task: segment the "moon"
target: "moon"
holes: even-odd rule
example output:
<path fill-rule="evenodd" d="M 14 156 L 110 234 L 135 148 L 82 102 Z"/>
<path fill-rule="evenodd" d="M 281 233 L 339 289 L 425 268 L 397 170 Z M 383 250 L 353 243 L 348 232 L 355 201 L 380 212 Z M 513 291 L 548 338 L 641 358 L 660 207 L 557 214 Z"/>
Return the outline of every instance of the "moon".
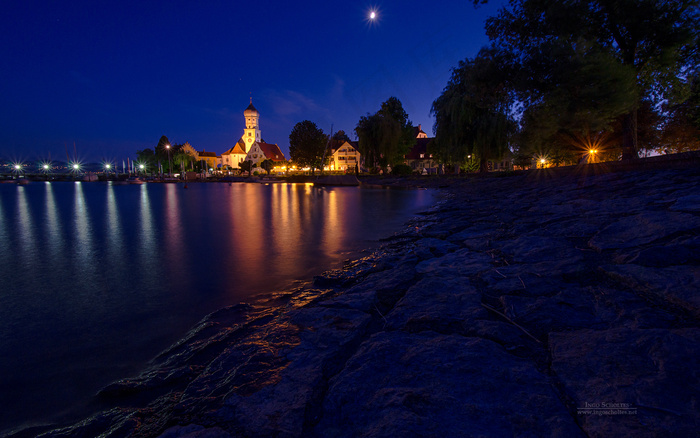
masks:
<path fill-rule="evenodd" d="M 369 17 L 372 20 L 376 19 L 377 13 L 376 15 L 376 11 L 371 11 Z"/>

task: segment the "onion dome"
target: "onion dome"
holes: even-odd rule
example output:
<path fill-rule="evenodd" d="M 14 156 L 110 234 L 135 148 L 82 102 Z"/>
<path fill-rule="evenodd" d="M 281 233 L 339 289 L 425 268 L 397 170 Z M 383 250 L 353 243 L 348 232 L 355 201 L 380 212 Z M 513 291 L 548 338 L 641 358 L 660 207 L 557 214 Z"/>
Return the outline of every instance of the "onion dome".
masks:
<path fill-rule="evenodd" d="M 246 117 L 253 116 L 259 116 L 259 114 L 257 110 L 253 105 L 252 103 L 252 99 L 251 98 L 251 102 L 244 112 L 244 116 Z"/>

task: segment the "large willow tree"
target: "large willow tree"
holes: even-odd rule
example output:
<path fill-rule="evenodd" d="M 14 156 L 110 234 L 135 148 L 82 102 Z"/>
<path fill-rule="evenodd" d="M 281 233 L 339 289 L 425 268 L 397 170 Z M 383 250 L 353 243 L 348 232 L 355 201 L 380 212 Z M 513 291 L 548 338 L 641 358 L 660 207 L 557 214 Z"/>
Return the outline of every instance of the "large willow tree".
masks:
<path fill-rule="evenodd" d="M 431 150 L 444 163 L 458 166 L 467 161 L 470 154 L 479 158 L 481 172 L 487 171 L 487 161 L 501 158 L 508 149 L 508 142 L 515 126 L 510 110 L 513 102 L 507 78 L 508 74 L 502 67 L 508 64 L 497 59 L 493 50 L 482 49 L 476 58 L 461 61 L 458 67 L 453 69 L 451 77 L 442 94 L 433 102 L 431 113 L 436 119 L 434 130 L 436 137 Z"/>

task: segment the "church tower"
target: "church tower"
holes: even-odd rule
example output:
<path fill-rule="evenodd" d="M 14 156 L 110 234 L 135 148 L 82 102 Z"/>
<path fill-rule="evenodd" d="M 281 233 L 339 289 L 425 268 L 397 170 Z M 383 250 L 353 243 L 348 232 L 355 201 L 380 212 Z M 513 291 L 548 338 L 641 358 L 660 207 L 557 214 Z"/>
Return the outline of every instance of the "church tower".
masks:
<path fill-rule="evenodd" d="M 250 100 L 250 104 L 244 112 L 246 128 L 244 130 L 243 140 L 245 144 L 245 151 L 247 154 L 254 142 L 261 142 L 261 133 L 259 127 L 259 113 L 253 105 L 251 96 Z"/>

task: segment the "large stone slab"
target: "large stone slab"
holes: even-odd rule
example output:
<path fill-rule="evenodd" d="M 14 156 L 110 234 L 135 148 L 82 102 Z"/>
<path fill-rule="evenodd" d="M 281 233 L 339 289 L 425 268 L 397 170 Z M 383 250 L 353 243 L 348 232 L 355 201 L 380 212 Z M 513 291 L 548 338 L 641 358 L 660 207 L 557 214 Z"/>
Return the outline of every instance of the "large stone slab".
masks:
<path fill-rule="evenodd" d="M 578 419 L 584 431 L 591 437 L 632 436 L 644 437 L 665 436 L 669 437 L 696 436 L 700 422 L 700 377 L 697 370 L 700 370 L 700 329 L 664 330 L 660 329 L 640 330 L 619 328 L 604 331 L 584 330 L 567 333 L 553 333 L 549 342 L 552 355 L 552 368 L 562 383 L 566 392 L 574 399 L 578 409 Z"/>
<path fill-rule="evenodd" d="M 590 246 L 598 250 L 629 248 L 648 244 L 676 233 L 689 231 L 700 228 L 700 218 L 690 214 L 673 212 L 657 211 L 647 211 L 642 213 L 622 218 L 611 224 L 595 235 L 589 242 Z"/>
<path fill-rule="evenodd" d="M 491 267 L 493 259 L 488 255 L 466 249 L 462 249 L 450 254 L 438 258 L 426 260 L 421 262 L 416 265 L 416 270 L 418 273 L 438 275 L 442 273 L 453 276 L 467 276 L 474 275 Z"/>
<path fill-rule="evenodd" d="M 536 236 L 523 236 L 503 244 L 500 248 L 502 252 L 511 255 L 514 263 L 526 263 L 530 264 L 542 262 L 547 262 L 565 260 L 571 264 L 580 262 L 583 258 L 581 251 L 576 249 L 574 245 L 565 238 L 558 237 Z"/>
<path fill-rule="evenodd" d="M 547 377 L 538 372 L 533 363 L 507 354 L 498 344 L 483 339 L 440 335 L 433 333 L 414 334 L 392 332 L 377 334 L 364 343 L 339 375 L 332 379 L 323 406 L 323 417 L 310 436 L 323 437 L 391 437 L 418 436 L 452 437 L 487 436 L 582 436 L 581 432 L 557 396 Z"/>
<path fill-rule="evenodd" d="M 674 204 L 669 209 L 675 211 L 692 212 L 700 212 L 700 195 L 696 194 L 692 194 L 694 195 L 689 195 L 678 198 Z"/>
<path fill-rule="evenodd" d="M 651 268 L 632 264 L 626 265 L 607 265 L 600 268 L 613 278 L 630 287 L 644 293 L 651 293 L 675 306 L 679 306 L 700 318 L 700 269 L 696 266 L 674 266 L 663 268 Z"/>
<path fill-rule="evenodd" d="M 500 297 L 507 316 L 525 328 L 536 337 L 546 339 L 547 335 L 551 332 L 585 328 L 604 327 L 604 322 L 597 313 L 596 304 L 592 295 L 581 289 L 570 287 L 551 297 L 542 296 L 538 297 L 506 296 Z"/>
<path fill-rule="evenodd" d="M 387 328 L 413 331 L 434 330 L 442 333 L 449 332 L 462 332 L 465 328 L 473 324 L 476 319 L 484 319 L 488 318 L 488 312 L 481 304 L 481 294 L 466 279 L 451 277 L 439 277 L 431 276 L 423 279 L 409 289 L 406 294 L 386 317 L 387 321 Z"/>
<path fill-rule="evenodd" d="M 309 410 L 317 403 L 317 399 L 322 392 L 326 379 L 337 372 L 356 347 L 362 337 L 371 317 L 363 312 L 347 309 L 332 309 L 321 307 L 311 307 L 290 312 L 291 320 L 302 329 L 300 344 L 286 352 L 283 357 L 290 363 L 280 374 L 278 382 L 266 386 L 250 395 L 242 395 L 238 392 L 230 393 L 223 406 L 216 415 L 221 422 L 235 422 L 244 436 L 263 436 L 296 437 L 302 436 L 305 421 L 310 414 Z"/>

